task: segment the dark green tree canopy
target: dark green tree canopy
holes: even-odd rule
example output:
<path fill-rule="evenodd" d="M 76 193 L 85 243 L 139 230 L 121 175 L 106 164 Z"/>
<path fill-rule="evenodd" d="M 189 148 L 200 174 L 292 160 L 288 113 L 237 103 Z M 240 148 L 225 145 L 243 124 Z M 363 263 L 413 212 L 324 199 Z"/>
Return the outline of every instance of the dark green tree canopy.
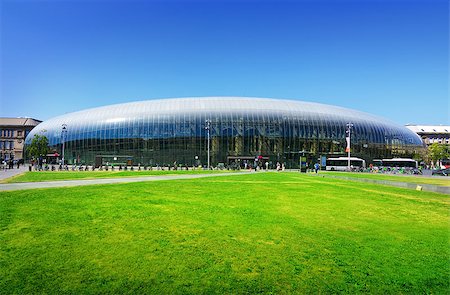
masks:
<path fill-rule="evenodd" d="M 27 152 L 28 156 L 33 158 L 37 158 L 41 156 L 44 156 L 48 153 L 49 149 L 48 144 L 48 140 L 46 136 L 36 134 L 33 138 L 31 143 L 27 148 Z"/>

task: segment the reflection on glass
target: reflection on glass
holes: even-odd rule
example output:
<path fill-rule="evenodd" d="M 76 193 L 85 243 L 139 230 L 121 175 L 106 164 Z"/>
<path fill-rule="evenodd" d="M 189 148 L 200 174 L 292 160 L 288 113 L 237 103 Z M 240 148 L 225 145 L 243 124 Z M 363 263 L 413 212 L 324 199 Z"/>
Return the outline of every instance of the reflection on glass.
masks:
<path fill-rule="evenodd" d="M 354 124 L 352 139 L 352 155 L 368 160 L 396 156 L 407 157 L 423 146 L 420 138 L 410 130 L 381 118 L 357 111 L 326 105 L 296 101 L 268 99 L 212 97 L 214 98 L 189 98 L 146 101 L 102 107 L 69 114 L 54 118 L 42 123 L 38 129 L 46 129 L 51 147 L 58 152 L 61 148 L 60 125 L 67 124 L 69 132 L 66 137 L 65 148 L 66 159 L 68 163 L 78 162 L 92 164 L 98 156 L 144 165 L 170 165 L 174 163 L 192 166 L 207 163 L 206 154 L 207 147 L 205 127 L 205 120 L 211 120 L 211 162 L 214 167 L 219 163 L 228 163 L 237 159 L 252 159 L 260 155 L 271 162 L 284 162 L 288 168 L 298 166 L 301 154 L 306 154 L 312 162 L 322 155 L 345 156 L 345 126 L 349 121 Z M 32 130 L 26 139 L 27 145 L 39 130 Z"/>

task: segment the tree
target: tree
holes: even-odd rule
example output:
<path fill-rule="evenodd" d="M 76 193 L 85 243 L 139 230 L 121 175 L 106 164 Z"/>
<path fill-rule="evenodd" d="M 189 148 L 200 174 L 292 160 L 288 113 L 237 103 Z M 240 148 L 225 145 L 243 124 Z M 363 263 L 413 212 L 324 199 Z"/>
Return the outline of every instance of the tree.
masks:
<path fill-rule="evenodd" d="M 426 163 L 430 163 L 429 154 L 429 153 L 428 149 L 422 148 L 424 149 L 420 149 L 416 151 L 415 151 L 412 158 L 420 163 L 422 162 Z"/>
<path fill-rule="evenodd" d="M 434 143 L 428 147 L 428 149 L 429 159 L 434 163 L 438 162 L 440 160 L 444 159 L 448 159 L 450 156 L 450 146 L 445 144 Z"/>
<path fill-rule="evenodd" d="M 27 151 L 28 156 L 36 159 L 40 157 L 41 156 L 46 156 L 49 150 L 48 144 L 48 140 L 46 136 L 36 134 L 33 138 L 31 144 L 28 146 Z"/>

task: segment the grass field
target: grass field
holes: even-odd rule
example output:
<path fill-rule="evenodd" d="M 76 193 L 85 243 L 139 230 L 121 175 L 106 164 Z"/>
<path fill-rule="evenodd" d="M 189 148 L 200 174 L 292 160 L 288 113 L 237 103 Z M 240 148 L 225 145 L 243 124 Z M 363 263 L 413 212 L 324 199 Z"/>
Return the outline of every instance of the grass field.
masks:
<path fill-rule="evenodd" d="M 38 171 L 28 172 L 0 181 L 0 183 L 9 183 L 32 182 L 52 181 L 61 180 L 89 179 L 104 178 L 127 177 L 149 176 L 162 175 L 198 174 L 218 173 L 233 172 L 228 170 L 169 170 L 135 171 L 117 171 L 117 169 L 114 171 Z"/>
<path fill-rule="evenodd" d="M 169 175 L 192 174 L 217 173 L 235 172 L 228 170 L 179 170 L 175 171 L 161 170 L 154 170 L 152 171 L 68 171 L 63 171 L 27 172 L 23 174 L 0 181 L 0 183 L 9 183 L 32 182 L 63 180 L 82 179 L 108 178 L 121 177 L 153 176 L 158 175 Z M 367 173 L 357 173 L 321 171 L 320 174 L 326 175 L 350 177 L 353 178 L 362 178 L 403 182 L 422 184 L 430 184 L 444 186 L 450 186 L 450 178 L 413 176 L 379 174 Z"/>
<path fill-rule="evenodd" d="M 400 182 L 404 182 L 420 184 L 430 184 L 442 186 L 450 186 L 450 177 L 438 177 L 434 176 L 428 177 L 421 176 L 403 175 L 398 175 L 371 173 L 346 172 L 338 172 L 322 171 L 319 173 L 326 175 L 341 176 L 345 177 L 358 178 L 372 179 L 379 180 L 384 180 Z"/>
<path fill-rule="evenodd" d="M 53 189 L 43 189 L 0 193 L 0 293 L 150 293 L 154 294 L 269 293 L 403 293 L 413 294 L 422 293 L 443 294 L 449 291 L 450 262 L 449 223 L 450 196 L 291 173 L 256 173 L 204 179 L 151 182 Z"/>

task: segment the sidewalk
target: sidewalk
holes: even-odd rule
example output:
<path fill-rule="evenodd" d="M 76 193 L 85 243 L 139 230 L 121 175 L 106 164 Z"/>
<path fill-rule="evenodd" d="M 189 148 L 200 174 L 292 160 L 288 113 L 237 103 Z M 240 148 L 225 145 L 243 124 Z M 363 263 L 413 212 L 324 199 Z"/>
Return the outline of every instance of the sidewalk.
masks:
<path fill-rule="evenodd" d="M 127 183 L 134 182 L 142 182 L 155 181 L 168 180 L 191 179 L 212 177 L 223 176 L 227 176 L 249 174 L 249 172 L 235 172 L 231 173 L 209 174 L 176 175 L 150 176 L 115 178 L 87 179 L 85 180 L 65 180 L 59 181 L 37 182 L 20 183 L 0 184 L 0 191 L 7 191 L 20 190 L 42 188 L 71 187 L 72 186 L 84 186 L 88 185 L 105 184 Z"/>
<path fill-rule="evenodd" d="M 0 180 L 2 180 L 25 172 L 28 171 L 28 167 L 26 166 L 21 165 L 19 169 L 17 169 L 15 165 L 13 169 L 0 170 Z"/>
<path fill-rule="evenodd" d="M 440 193 L 445 194 L 450 194 L 450 186 L 442 186 L 430 184 L 423 184 L 403 182 L 398 181 L 384 180 L 371 179 L 363 178 L 358 178 L 346 176 L 338 176 L 334 175 L 320 174 L 321 177 L 335 178 L 338 179 L 369 183 L 385 185 L 393 186 L 397 187 L 417 190 L 421 190 Z"/>

